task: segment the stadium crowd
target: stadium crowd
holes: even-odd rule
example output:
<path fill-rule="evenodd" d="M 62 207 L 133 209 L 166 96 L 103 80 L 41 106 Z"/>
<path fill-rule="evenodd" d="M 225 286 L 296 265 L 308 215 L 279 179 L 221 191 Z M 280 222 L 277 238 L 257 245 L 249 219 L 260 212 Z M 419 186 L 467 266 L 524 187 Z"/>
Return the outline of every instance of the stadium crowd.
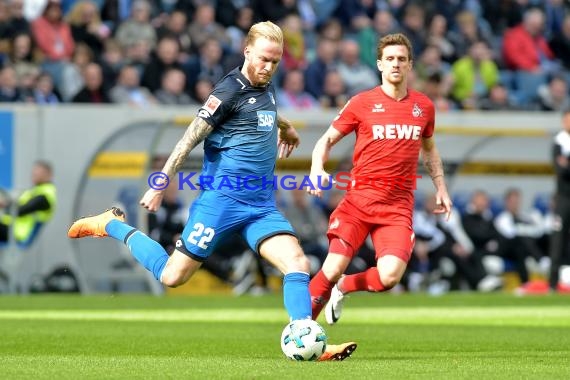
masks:
<path fill-rule="evenodd" d="M 415 67 L 411 84 L 431 97 L 439 111 L 462 109 L 500 110 L 560 110 L 569 105 L 570 31 L 570 3 L 563 0 L 209 0 L 0 0 L 0 102 L 23 102 L 40 104 L 79 103 L 121 103 L 143 106 L 165 104 L 201 104 L 217 80 L 242 62 L 243 36 L 255 21 L 270 20 L 279 24 L 285 32 L 284 58 L 275 81 L 279 88 L 278 101 L 283 108 L 309 109 L 319 107 L 340 108 L 353 94 L 380 83 L 376 67 L 376 46 L 379 36 L 398 31 L 405 33 L 413 42 Z"/>

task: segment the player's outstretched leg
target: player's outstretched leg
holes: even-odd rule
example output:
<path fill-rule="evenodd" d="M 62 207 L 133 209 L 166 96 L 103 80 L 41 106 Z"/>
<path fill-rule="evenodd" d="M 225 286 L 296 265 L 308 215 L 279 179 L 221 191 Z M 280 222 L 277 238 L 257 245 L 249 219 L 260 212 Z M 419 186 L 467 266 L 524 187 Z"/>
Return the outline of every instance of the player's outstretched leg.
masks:
<path fill-rule="evenodd" d="M 68 237 L 72 238 L 95 237 L 104 237 L 109 236 L 126 244 L 134 257 L 140 263 L 148 270 L 153 273 L 154 277 L 160 281 L 163 270 L 167 262 L 169 257 L 167 253 L 161 245 L 140 231 L 124 222 L 125 218 L 124 212 L 118 208 L 114 207 L 98 215 L 82 218 L 73 223 L 68 232 Z"/>
<path fill-rule="evenodd" d="M 341 344 L 335 345 L 331 344 L 327 344 L 326 350 L 323 354 L 319 359 L 319 361 L 341 361 L 351 356 L 354 351 L 355 351 L 357 347 L 357 343 L 353 342 L 348 342 Z"/>

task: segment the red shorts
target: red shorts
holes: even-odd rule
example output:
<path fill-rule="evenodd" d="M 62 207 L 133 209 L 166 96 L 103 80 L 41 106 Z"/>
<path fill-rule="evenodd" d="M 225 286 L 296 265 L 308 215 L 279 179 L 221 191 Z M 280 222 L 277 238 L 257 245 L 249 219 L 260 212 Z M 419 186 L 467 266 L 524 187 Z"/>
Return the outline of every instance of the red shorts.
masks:
<path fill-rule="evenodd" d="M 393 255 L 408 263 L 415 243 L 415 236 L 412 226 L 412 211 L 379 204 L 375 201 L 367 198 L 354 196 L 348 193 L 331 215 L 327 234 L 328 238 L 338 237 L 352 246 L 355 255 L 369 234 L 370 234 L 375 249 L 376 259 L 386 255 Z"/>

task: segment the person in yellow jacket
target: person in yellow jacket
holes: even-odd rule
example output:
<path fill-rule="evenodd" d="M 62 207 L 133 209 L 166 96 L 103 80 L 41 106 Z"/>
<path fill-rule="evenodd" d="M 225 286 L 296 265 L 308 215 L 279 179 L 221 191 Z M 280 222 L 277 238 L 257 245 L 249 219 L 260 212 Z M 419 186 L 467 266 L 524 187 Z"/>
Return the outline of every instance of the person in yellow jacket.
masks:
<path fill-rule="evenodd" d="M 453 64 L 451 69 L 453 80 L 453 84 L 451 87 L 451 96 L 458 104 L 462 109 L 473 109 L 478 107 L 478 103 L 483 97 L 487 95 L 490 89 L 500 81 L 498 65 L 493 61 L 491 52 L 487 45 L 484 41 L 476 41 L 469 47 L 468 54 L 458 60 Z"/>
<path fill-rule="evenodd" d="M 13 228 L 13 232 L 14 239 L 18 246 L 23 247 L 29 246 L 34 240 L 43 225 L 51 219 L 55 210 L 57 199 L 56 187 L 52 182 L 53 171 L 51 165 L 45 161 L 36 161 L 33 166 L 32 171 L 32 179 L 33 187 L 23 192 L 17 199 L 16 210 L 14 215 L 7 213 L 0 215 L 0 244 L 9 242 L 9 238 L 10 228 Z M 0 204 L 3 208 L 8 204 Z"/>

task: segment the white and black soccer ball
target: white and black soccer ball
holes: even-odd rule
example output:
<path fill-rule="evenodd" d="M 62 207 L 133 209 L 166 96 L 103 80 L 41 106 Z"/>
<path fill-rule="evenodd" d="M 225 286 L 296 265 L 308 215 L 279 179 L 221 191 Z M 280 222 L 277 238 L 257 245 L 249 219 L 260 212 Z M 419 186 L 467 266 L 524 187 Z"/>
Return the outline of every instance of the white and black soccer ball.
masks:
<path fill-rule="evenodd" d="M 287 324 L 284 329 L 281 336 L 281 347 L 283 352 L 289 359 L 297 361 L 311 361 L 318 360 L 325 351 L 327 343 L 327 336 L 322 326 L 312 319 L 294 320 Z"/>

